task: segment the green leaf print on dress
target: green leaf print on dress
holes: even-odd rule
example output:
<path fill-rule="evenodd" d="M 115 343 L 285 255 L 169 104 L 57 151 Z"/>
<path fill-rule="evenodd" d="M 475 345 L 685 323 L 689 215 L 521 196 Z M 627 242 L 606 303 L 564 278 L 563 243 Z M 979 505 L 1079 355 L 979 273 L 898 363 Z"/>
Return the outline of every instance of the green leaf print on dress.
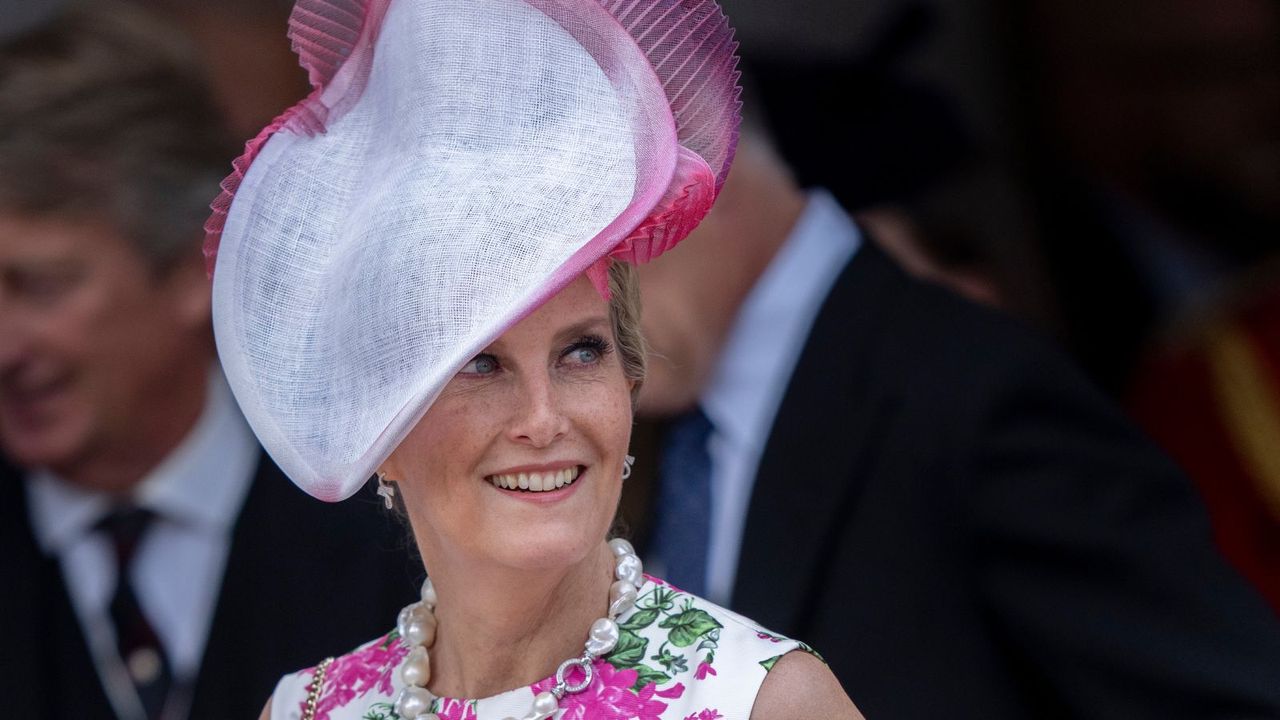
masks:
<path fill-rule="evenodd" d="M 633 613 L 620 622 L 620 640 L 614 651 L 605 659 L 617 669 L 634 669 L 637 673 L 635 689 L 640 689 L 650 684 L 662 686 L 683 675 L 689 674 L 691 665 L 698 668 L 698 681 L 708 676 L 722 625 L 707 612 L 694 606 L 694 598 L 687 597 L 677 606 L 680 593 L 660 583 L 653 583 L 649 590 L 638 598 Z M 661 639 L 658 649 L 647 658 L 651 638 L 656 643 Z M 665 637 L 654 631 L 665 630 Z"/>
<path fill-rule="evenodd" d="M 708 613 L 701 609 L 694 608 L 692 599 L 687 599 L 683 611 L 679 613 L 666 618 L 659 623 L 659 627 L 669 630 L 669 642 L 678 647 L 688 647 L 715 630 L 722 628 L 721 624 Z"/>

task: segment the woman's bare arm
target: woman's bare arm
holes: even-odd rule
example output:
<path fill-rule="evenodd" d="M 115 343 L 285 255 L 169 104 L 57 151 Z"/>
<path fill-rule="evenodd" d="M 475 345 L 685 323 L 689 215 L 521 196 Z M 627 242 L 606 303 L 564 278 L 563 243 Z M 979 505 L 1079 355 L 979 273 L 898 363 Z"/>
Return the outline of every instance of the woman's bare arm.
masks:
<path fill-rule="evenodd" d="M 271 713 L 273 696 L 269 697 L 263 710 L 260 716 L 260 720 L 271 720 Z"/>
<path fill-rule="evenodd" d="M 803 651 L 795 651 L 785 655 L 771 669 L 760 689 L 751 713 L 751 720 L 864 720 L 862 716 L 827 666 L 811 654 Z"/>

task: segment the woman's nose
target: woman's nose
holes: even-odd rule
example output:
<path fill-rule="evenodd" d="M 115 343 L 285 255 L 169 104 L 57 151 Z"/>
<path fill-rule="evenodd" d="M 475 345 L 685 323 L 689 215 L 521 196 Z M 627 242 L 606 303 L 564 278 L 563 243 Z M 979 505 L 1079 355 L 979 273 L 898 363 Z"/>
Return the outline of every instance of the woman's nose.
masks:
<path fill-rule="evenodd" d="M 567 434 L 568 420 L 563 411 L 558 389 L 549 377 L 539 377 L 526 380 L 522 385 L 520 393 L 520 408 L 515 416 L 511 429 L 512 438 L 517 442 L 540 448 L 548 447 Z"/>

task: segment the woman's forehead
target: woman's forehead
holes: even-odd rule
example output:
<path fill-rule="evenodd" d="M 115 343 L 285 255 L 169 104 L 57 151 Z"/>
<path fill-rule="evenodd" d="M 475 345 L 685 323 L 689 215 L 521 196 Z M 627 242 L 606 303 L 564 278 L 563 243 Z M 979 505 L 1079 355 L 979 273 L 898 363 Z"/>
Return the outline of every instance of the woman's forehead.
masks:
<path fill-rule="evenodd" d="M 610 331 L 611 327 L 608 301 L 604 300 L 586 277 L 582 276 L 576 279 L 538 308 L 512 326 L 492 344 L 495 347 L 516 343 Z"/>

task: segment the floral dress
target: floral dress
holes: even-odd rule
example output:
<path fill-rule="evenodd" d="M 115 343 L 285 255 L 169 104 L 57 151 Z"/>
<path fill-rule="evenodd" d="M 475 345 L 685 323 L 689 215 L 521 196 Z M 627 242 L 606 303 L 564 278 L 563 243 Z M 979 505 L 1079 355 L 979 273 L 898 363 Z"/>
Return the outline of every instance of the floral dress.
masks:
<path fill-rule="evenodd" d="M 802 643 L 772 634 L 737 614 L 675 588 L 648 575 L 634 607 L 618 618 L 622 637 L 613 652 L 595 661 L 593 682 L 582 692 L 564 696 L 555 720 L 747 720 L 764 677 L 782 655 L 795 650 L 813 651 Z M 401 720 L 392 705 L 403 684 L 396 669 L 408 651 L 395 631 L 331 662 L 316 699 L 315 720 Z M 444 720 L 498 720 L 526 715 L 536 694 L 555 685 L 552 677 L 534 684 L 482 699 L 437 698 L 432 710 Z M 315 667 L 283 677 L 277 687 L 272 700 L 271 720 L 297 720 L 302 717 Z"/>

